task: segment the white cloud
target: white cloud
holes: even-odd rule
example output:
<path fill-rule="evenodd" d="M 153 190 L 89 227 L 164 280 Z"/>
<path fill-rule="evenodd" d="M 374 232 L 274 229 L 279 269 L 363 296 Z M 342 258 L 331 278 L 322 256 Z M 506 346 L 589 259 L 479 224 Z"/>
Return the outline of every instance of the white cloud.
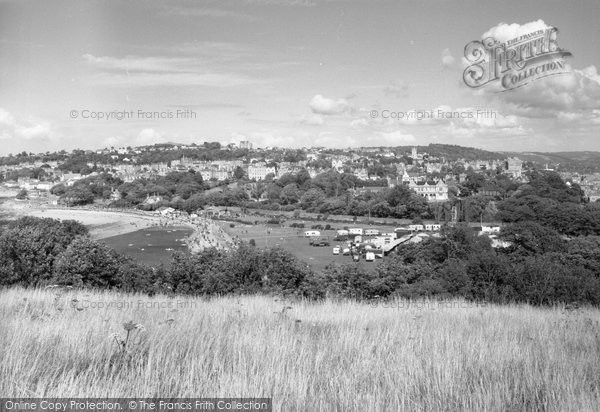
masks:
<path fill-rule="evenodd" d="M 114 137 L 109 137 L 104 139 L 101 144 L 103 148 L 104 147 L 108 147 L 117 146 L 119 143 L 120 139 L 117 137 L 116 137 L 112 136 Z"/>
<path fill-rule="evenodd" d="M 57 137 L 56 133 L 54 133 L 50 124 L 46 122 L 36 122 L 17 119 L 10 113 L 4 109 L 0 108 L 0 139 L 7 140 L 17 139 L 18 140 L 30 140 L 49 139 Z"/>
<path fill-rule="evenodd" d="M 485 97 L 489 101 L 497 103 L 502 111 L 521 117 L 534 118 L 558 118 L 561 123 L 584 122 L 595 119 L 591 112 L 600 109 L 600 78 L 596 66 L 592 66 L 582 69 L 574 69 L 568 63 L 565 68 L 566 72 L 542 78 L 531 82 L 517 89 L 503 91 L 499 83 L 490 84 L 473 91 L 476 95 Z M 491 37 L 502 43 L 536 31 L 552 28 L 541 19 L 523 24 L 512 24 L 502 23 L 488 30 L 482 35 L 482 39 Z M 465 67 L 470 63 L 463 59 Z"/>
<path fill-rule="evenodd" d="M 166 142 L 166 140 L 161 133 L 158 132 L 151 128 L 145 128 L 138 134 L 135 140 L 135 144 L 140 146 L 156 144 L 157 143 L 162 143 Z"/>
<path fill-rule="evenodd" d="M 442 52 L 441 56 L 441 60 L 443 68 L 448 68 L 453 66 L 456 60 L 452 55 L 451 52 L 449 48 L 445 48 Z"/>
<path fill-rule="evenodd" d="M 231 18 L 246 21 L 254 21 L 258 19 L 254 16 L 237 12 L 226 9 L 212 8 L 198 7 L 200 8 L 168 5 L 165 4 L 164 14 L 168 16 L 173 16 L 197 18 L 197 17 L 218 18 Z"/>
<path fill-rule="evenodd" d="M 411 134 L 407 134 L 399 130 L 391 132 L 379 132 L 376 134 L 378 142 L 382 142 L 380 144 L 393 146 L 416 142 L 416 138 Z"/>
<path fill-rule="evenodd" d="M 233 142 L 246 141 L 247 139 L 247 137 L 243 134 L 236 132 L 232 132 L 230 135 L 230 137 Z"/>
<path fill-rule="evenodd" d="M 394 81 L 389 85 L 385 87 L 383 91 L 384 95 L 399 98 L 404 98 L 408 97 L 409 93 L 409 84 L 404 81 L 400 82 Z"/>
<path fill-rule="evenodd" d="M 328 98 L 326 98 L 319 94 L 316 94 L 311 100 L 309 105 L 314 114 L 331 115 L 338 115 L 344 113 L 350 109 L 350 105 L 346 99 L 340 99 L 336 100 Z"/>
<path fill-rule="evenodd" d="M 490 29 L 482 35 L 482 39 L 491 37 L 501 43 L 539 30 L 544 30 L 550 28 L 541 18 L 540 20 L 529 22 L 522 25 L 517 23 L 510 24 L 502 23 Z"/>
<path fill-rule="evenodd" d="M 141 87 L 154 86 L 194 86 L 229 87 L 249 84 L 257 82 L 248 77 L 240 74 L 229 72 L 221 66 L 222 62 L 214 62 L 205 56 L 187 57 L 169 57 L 153 56 L 149 57 L 131 56 L 120 57 L 106 56 L 97 57 L 91 54 L 83 54 L 83 59 L 97 71 L 91 79 L 95 84 L 118 86 L 137 86 Z M 209 56 L 218 55 L 218 48 L 212 49 L 208 46 L 204 50 Z"/>
<path fill-rule="evenodd" d="M 351 122 L 350 125 L 353 129 L 362 129 L 368 127 L 370 124 L 367 118 L 358 118 L 360 119 L 356 119 Z"/>
<path fill-rule="evenodd" d="M 323 125 L 325 122 L 324 118 L 320 115 L 310 115 L 302 118 L 301 117 L 300 123 L 309 125 L 318 126 Z"/>
<path fill-rule="evenodd" d="M 541 79 L 521 88 L 500 93 L 488 94 L 488 99 L 497 100 L 504 104 L 507 111 L 526 117 L 555 117 L 560 116 L 573 118 L 576 113 L 585 114 L 600 109 L 600 77 L 595 66 L 591 66 L 582 70 L 575 69 L 571 72 L 548 77 Z"/>

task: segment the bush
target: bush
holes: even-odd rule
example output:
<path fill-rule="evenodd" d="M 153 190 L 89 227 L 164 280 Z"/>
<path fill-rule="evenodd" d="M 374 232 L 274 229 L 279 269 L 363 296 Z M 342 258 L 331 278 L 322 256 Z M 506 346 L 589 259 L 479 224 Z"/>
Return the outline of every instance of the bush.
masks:
<path fill-rule="evenodd" d="M 25 286 L 35 286 L 47 284 L 53 272 L 56 258 L 77 238 L 87 236 L 88 232 L 87 228 L 78 222 L 71 220 L 60 221 L 47 218 L 23 217 L 11 223 L 0 234 L 0 285 L 8 285 L 19 284 Z"/>

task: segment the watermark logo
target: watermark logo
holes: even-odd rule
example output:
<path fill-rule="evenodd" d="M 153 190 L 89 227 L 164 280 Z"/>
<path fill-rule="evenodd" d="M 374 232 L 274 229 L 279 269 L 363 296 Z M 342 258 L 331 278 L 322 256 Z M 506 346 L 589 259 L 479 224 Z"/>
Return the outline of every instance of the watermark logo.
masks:
<path fill-rule="evenodd" d="M 564 58 L 572 56 L 570 52 L 560 48 L 557 43 L 558 28 L 550 27 L 524 34 L 504 42 L 499 41 L 491 36 L 479 41 L 473 41 L 465 46 L 464 55 L 469 64 L 463 73 L 463 79 L 466 85 L 472 88 L 478 88 L 493 82 L 498 82 L 504 91 L 518 88 L 545 77 L 569 72 Z"/>

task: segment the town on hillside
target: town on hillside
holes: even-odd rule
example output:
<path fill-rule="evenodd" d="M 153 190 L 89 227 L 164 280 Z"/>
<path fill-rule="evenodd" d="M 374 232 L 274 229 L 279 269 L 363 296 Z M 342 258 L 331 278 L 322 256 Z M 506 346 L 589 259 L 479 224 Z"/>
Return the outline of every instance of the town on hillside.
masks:
<path fill-rule="evenodd" d="M 139 147 L 106 148 L 94 151 L 80 150 L 33 154 L 25 152 L 0 158 L 0 188 L 6 192 L 14 192 L 22 198 L 39 198 L 55 204 L 62 203 L 69 205 L 89 203 L 94 200 L 116 201 L 123 200 L 124 194 L 118 187 L 124 184 L 165 177 L 173 173 L 193 173 L 200 176 L 207 189 L 235 184 L 251 201 L 277 201 L 281 204 L 292 203 L 281 200 L 285 193 L 274 193 L 267 184 L 293 175 L 306 174 L 311 180 L 328 173 L 336 173 L 345 178 L 344 188 L 355 197 L 366 190 L 373 191 L 403 185 L 429 202 L 444 201 L 454 197 L 477 194 L 499 198 L 505 197 L 510 182 L 524 182 L 527 178 L 524 172 L 537 168 L 543 170 L 556 170 L 566 182 L 578 184 L 592 203 L 600 198 L 600 173 L 581 173 L 576 169 L 562 170 L 559 165 L 537 165 L 533 162 L 526 162 L 515 156 L 456 146 L 434 145 L 421 148 L 360 148 L 338 149 L 314 148 L 290 149 L 273 147 L 253 148 L 252 142 L 243 141 L 224 145 L 214 142 L 201 145 L 167 144 Z M 90 182 L 100 175 L 110 176 L 100 197 L 81 189 L 79 195 L 69 192 L 74 186 L 82 189 L 82 180 Z M 157 205 L 174 197 L 157 189 L 154 193 L 145 193 L 145 199 L 135 199 L 131 205 Z"/>

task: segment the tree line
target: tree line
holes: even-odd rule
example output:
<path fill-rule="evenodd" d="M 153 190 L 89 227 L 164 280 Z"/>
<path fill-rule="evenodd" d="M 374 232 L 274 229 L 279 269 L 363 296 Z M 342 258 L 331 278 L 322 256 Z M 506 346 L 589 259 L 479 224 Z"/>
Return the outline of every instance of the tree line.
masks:
<path fill-rule="evenodd" d="M 420 298 L 460 298 L 490 302 L 522 302 L 538 305 L 576 302 L 600 305 L 600 236 L 581 236 L 567 241 L 555 230 L 534 222 L 514 223 L 504 227 L 499 237 L 510 245 L 505 248 L 493 248 L 488 237 L 479 235 L 465 224 L 444 227 L 440 237 L 431 237 L 420 243 L 403 246 L 379 262 L 374 270 L 368 270 L 361 264 L 333 265 L 318 273 L 292 254 L 280 248 L 259 248 L 245 242 L 231 252 L 209 249 L 197 254 L 175 253 L 168 265 L 148 267 L 118 253 L 103 243 L 92 240 L 84 226 L 74 221 L 61 221 L 45 218 L 24 217 L 7 225 L 0 233 L 0 287 L 16 285 L 41 287 L 54 284 L 152 294 L 158 293 L 207 296 L 229 294 L 266 293 L 313 299 L 332 297 L 361 299 Z"/>

